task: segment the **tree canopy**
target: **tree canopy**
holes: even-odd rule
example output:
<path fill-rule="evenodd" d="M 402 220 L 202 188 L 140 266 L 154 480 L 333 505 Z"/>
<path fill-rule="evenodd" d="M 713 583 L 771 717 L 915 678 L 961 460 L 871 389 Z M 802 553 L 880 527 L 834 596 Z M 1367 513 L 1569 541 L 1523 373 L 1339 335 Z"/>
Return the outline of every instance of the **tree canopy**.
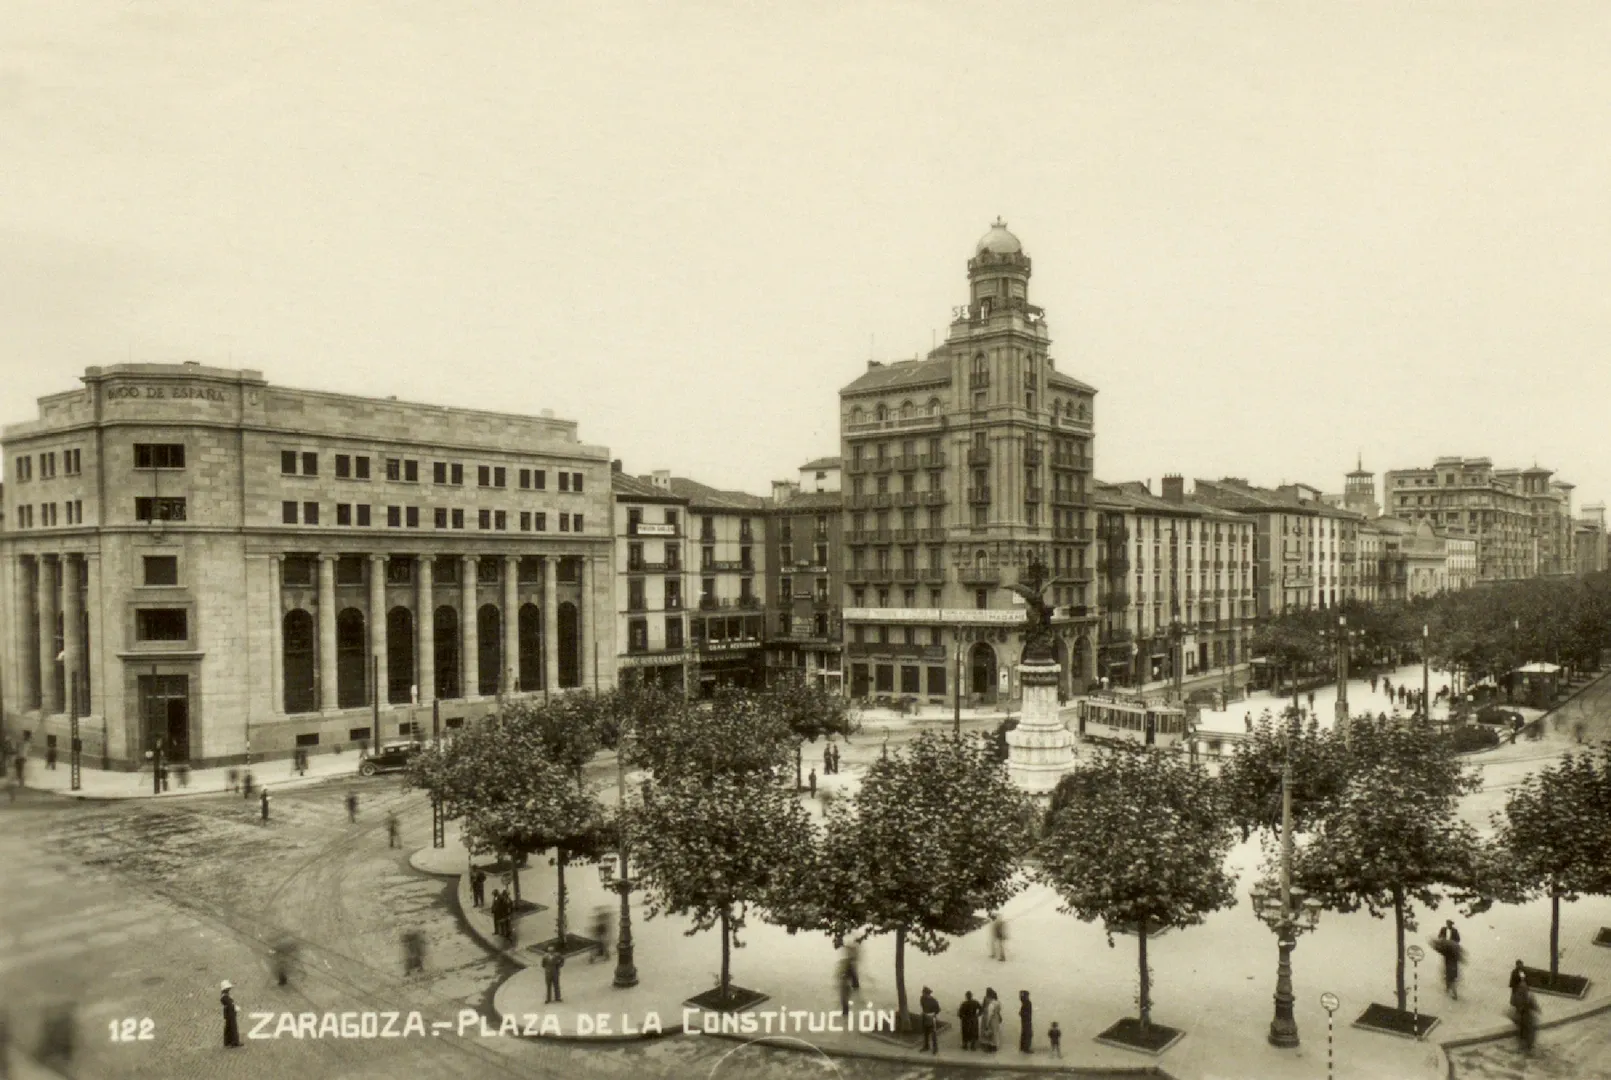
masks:
<path fill-rule="evenodd" d="M 781 711 L 767 707 L 766 695 L 737 688 L 722 688 L 707 702 L 660 701 L 657 708 L 640 708 L 635 712 L 636 736 L 629 745 L 629 761 L 652 772 L 657 784 L 692 776 L 708 777 L 777 774 L 794 756 L 796 739 Z"/>

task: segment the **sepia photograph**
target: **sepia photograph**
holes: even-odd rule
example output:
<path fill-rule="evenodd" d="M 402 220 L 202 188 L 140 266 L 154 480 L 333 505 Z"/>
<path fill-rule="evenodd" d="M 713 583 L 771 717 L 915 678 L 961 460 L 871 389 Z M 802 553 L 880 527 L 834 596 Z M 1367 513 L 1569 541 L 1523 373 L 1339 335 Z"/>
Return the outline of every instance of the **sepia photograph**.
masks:
<path fill-rule="evenodd" d="M 234 0 L 5 0 L 0 29 L 0 1080 L 742 1080 L 1122 1080 L 1611 1080 L 1611 168 L 1611 6 L 1597 0 L 987 0 L 684 0 Z"/>

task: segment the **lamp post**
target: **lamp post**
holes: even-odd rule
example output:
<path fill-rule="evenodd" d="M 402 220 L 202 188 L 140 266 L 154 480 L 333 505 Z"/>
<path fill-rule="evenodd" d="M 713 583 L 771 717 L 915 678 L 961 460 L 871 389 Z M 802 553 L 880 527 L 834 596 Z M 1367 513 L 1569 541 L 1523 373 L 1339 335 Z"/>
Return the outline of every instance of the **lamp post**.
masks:
<path fill-rule="evenodd" d="M 634 987 L 638 982 L 631 931 L 630 894 L 635 885 L 629 874 L 627 831 L 623 820 L 618 837 L 620 869 L 620 877 L 615 876 L 615 858 L 607 855 L 600 863 L 601 880 L 605 887 L 618 892 L 620 897 L 619 933 L 617 945 L 617 962 L 614 974 L 613 987 L 623 989 Z M 617 752 L 617 780 L 618 814 L 624 815 L 626 808 L 626 749 L 629 733 L 623 730 L 618 741 Z"/>
<path fill-rule="evenodd" d="M 1178 704 L 1183 700 L 1182 687 L 1183 647 L 1183 629 L 1180 621 L 1178 617 L 1172 619 L 1170 630 L 1171 654 L 1171 661 L 1173 669 L 1174 701 Z"/>
<path fill-rule="evenodd" d="M 955 653 L 955 669 L 953 735 L 960 737 L 961 724 L 961 705 L 963 688 L 962 677 L 962 649 L 960 632 L 956 634 Z"/>
<path fill-rule="evenodd" d="M 1423 624 L 1423 642 L 1422 647 L 1423 669 L 1423 693 L 1421 701 L 1421 709 L 1424 722 L 1430 724 L 1429 671 L 1429 624 Z"/>
<path fill-rule="evenodd" d="M 1338 617 L 1337 688 L 1337 699 L 1335 707 L 1335 726 L 1343 733 L 1346 741 L 1348 736 L 1349 718 L 1349 709 L 1347 695 L 1347 687 L 1349 675 L 1349 636 L 1345 614 Z"/>
<path fill-rule="evenodd" d="M 1277 986 L 1274 997 L 1275 1009 L 1268 1038 L 1272 1045 L 1284 1048 L 1299 1046 L 1299 1038 L 1293 1010 L 1294 1000 L 1290 955 L 1296 946 L 1298 936 L 1317 927 L 1321 903 L 1291 883 L 1291 866 L 1293 854 L 1291 794 L 1290 722 L 1284 738 L 1285 750 L 1282 775 L 1282 792 L 1281 861 L 1279 883 L 1260 881 L 1254 885 L 1250 893 L 1255 915 L 1277 934 L 1279 954 Z"/>

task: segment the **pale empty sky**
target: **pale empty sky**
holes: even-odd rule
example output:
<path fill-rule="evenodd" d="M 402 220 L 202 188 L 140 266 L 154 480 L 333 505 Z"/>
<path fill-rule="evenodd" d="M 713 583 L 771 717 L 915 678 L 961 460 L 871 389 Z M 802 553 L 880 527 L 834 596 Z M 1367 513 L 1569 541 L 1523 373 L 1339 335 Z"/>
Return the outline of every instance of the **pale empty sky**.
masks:
<path fill-rule="evenodd" d="M 638 473 L 660 468 L 755 492 L 837 445 L 837 393 L 868 361 L 925 353 L 965 294 L 965 261 L 992 219 L 1003 214 L 1035 262 L 1030 299 L 1046 308 L 1058 368 L 1097 386 L 1097 475 L 1109 480 L 1232 475 L 1337 488 L 1358 452 L 1379 472 L 1451 453 L 1554 468 L 1578 486 L 1578 505 L 1611 496 L 1606 424 L 1611 376 L 1611 3 L 1598 2 L 1076 3 L 593 3 L 292 0 L 269 2 L 6 0 L 0 45 L 0 421 L 29 419 L 36 396 L 72 387 L 86 365 L 183 359 L 259 368 L 275 383 L 569 417 Z"/>

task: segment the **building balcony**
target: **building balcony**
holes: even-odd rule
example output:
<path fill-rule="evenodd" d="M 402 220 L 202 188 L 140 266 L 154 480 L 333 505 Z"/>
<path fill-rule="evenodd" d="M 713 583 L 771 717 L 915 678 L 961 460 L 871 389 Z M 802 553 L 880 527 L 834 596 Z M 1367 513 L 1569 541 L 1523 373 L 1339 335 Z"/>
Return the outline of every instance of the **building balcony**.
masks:
<path fill-rule="evenodd" d="M 922 506 L 943 506 L 946 502 L 944 491 L 931 490 L 920 493 L 920 501 Z"/>
<path fill-rule="evenodd" d="M 903 455 L 894 459 L 894 468 L 898 471 L 915 471 L 922 466 L 921 458 L 917 455 Z"/>
<path fill-rule="evenodd" d="M 924 542 L 944 542 L 946 538 L 946 530 L 942 528 L 924 528 L 917 531 L 917 538 Z"/>
<path fill-rule="evenodd" d="M 869 460 L 865 458 L 853 457 L 844 466 L 845 472 L 852 475 L 863 475 L 870 471 Z"/>
<path fill-rule="evenodd" d="M 864 494 L 858 496 L 853 495 L 847 500 L 852 510 L 886 508 L 892 505 L 892 497 L 889 492 Z"/>
<path fill-rule="evenodd" d="M 902 431 L 945 430 L 948 425 L 944 416 L 917 415 L 903 418 L 890 416 L 882 420 L 872 420 L 847 424 L 844 429 L 847 435 L 869 434 L 881 432 Z"/>
<path fill-rule="evenodd" d="M 990 501 L 990 489 L 987 485 L 983 487 L 971 487 L 967 489 L 967 500 L 971 505 L 988 504 Z"/>
<path fill-rule="evenodd" d="M 737 607 L 744 609 L 752 610 L 759 609 L 762 605 L 760 598 L 752 595 L 739 597 L 736 603 Z"/>
<path fill-rule="evenodd" d="M 1043 457 L 1043 451 L 1036 447 L 1026 447 L 1024 454 L 1024 462 L 1026 466 L 1038 466 L 1042 463 Z"/>
<path fill-rule="evenodd" d="M 845 574 L 846 580 L 851 584 L 888 584 L 892 579 L 892 572 L 888 569 L 863 569 L 849 569 Z"/>
<path fill-rule="evenodd" d="M 1051 417 L 1052 425 L 1059 429 L 1089 435 L 1092 431 L 1092 421 L 1088 419 L 1081 419 L 1062 416 Z"/>
<path fill-rule="evenodd" d="M 898 643 L 861 642 L 847 644 L 847 651 L 851 656 L 859 658 L 871 658 L 875 657 L 943 662 L 948 659 L 947 646 Z"/>
<path fill-rule="evenodd" d="M 989 448 L 976 446 L 968 448 L 966 461 L 969 467 L 978 467 L 989 466 L 991 459 L 991 452 Z"/>
<path fill-rule="evenodd" d="M 1071 526 L 1053 526 L 1054 539 L 1070 542 L 1081 543 L 1089 543 L 1093 538 L 1092 531 L 1088 528 L 1082 528 Z"/>
<path fill-rule="evenodd" d="M 922 500 L 922 493 L 915 491 L 903 491 L 895 494 L 895 504 L 902 507 L 915 507 L 921 504 Z"/>
<path fill-rule="evenodd" d="M 1040 486 L 1025 487 L 1024 498 L 1025 504 L 1038 504 L 1042 502 L 1043 490 Z"/>
<path fill-rule="evenodd" d="M 1084 505 L 1084 499 L 1077 490 L 1064 488 L 1062 489 L 1054 488 L 1049 499 L 1053 505 L 1075 507 Z"/>
<path fill-rule="evenodd" d="M 853 544 L 880 543 L 889 543 L 893 535 L 890 530 L 853 530 L 847 533 L 847 542 Z"/>
<path fill-rule="evenodd" d="M 975 390 L 988 388 L 990 381 L 988 372 L 971 372 L 969 376 L 969 388 Z"/>
<path fill-rule="evenodd" d="M 718 610 L 722 605 L 720 601 L 715 596 L 702 595 L 699 600 L 698 609 L 701 611 L 707 611 Z"/>
<path fill-rule="evenodd" d="M 1001 581 L 1000 570 L 984 568 L 963 568 L 959 573 L 959 579 L 962 584 L 972 586 L 999 586 Z"/>
<path fill-rule="evenodd" d="M 1059 468 L 1089 471 L 1091 467 L 1091 460 L 1089 456 L 1054 451 L 1051 456 L 1051 463 L 1053 467 Z"/>
<path fill-rule="evenodd" d="M 887 472 L 891 470 L 893 466 L 893 459 L 886 456 L 880 456 L 872 459 L 870 466 L 870 471 L 875 472 Z"/>
<path fill-rule="evenodd" d="M 1094 572 L 1091 567 L 1076 567 L 1063 570 L 1060 576 L 1062 580 L 1070 581 L 1078 583 L 1088 583 L 1093 580 Z"/>
<path fill-rule="evenodd" d="M 941 452 L 920 455 L 919 459 L 921 468 L 928 469 L 943 468 L 946 464 L 947 457 L 945 453 Z"/>

